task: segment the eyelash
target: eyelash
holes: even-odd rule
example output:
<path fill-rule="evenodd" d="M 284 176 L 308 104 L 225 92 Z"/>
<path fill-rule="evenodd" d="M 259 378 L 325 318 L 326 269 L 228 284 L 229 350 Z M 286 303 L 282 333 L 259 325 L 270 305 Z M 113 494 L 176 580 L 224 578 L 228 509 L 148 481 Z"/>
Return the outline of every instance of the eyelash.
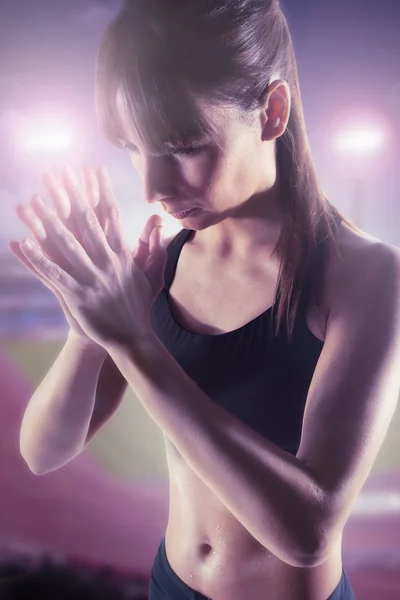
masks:
<path fill-rule="evenodd" d="M 196 153 L 203 149 L 203 146 L 187 146 L 189 147 L 176 148 L 175 150 L 171 150 L 169 154 L 187 155 L 191 155 Z M 123 144 L 123 149 L 127 149 L 129 152 L 133 153 L 137 153 L 138 149 L 128 144 Z"/>
<path fill-rule="evenodd" d="M 173 154 L 179 154 L 188 155 L 193 154 L 201 150 L 203 146 L 189 146 L 182 148 L 178 148 L 171 152 Z"/>

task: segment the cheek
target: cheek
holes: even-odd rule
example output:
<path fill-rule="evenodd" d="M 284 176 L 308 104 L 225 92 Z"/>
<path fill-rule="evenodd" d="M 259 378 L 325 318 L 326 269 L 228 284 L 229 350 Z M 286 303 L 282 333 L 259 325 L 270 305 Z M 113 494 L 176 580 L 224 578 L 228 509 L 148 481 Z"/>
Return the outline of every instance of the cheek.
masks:
<path fill-rule="evenodd" d="M 197 193 L 202 195 L 206 194 L 208 189 L 215 187 L 216 183 L 220 177 L 221 163 L 216 154 L 210 152 L 195 158 L 187 160 L 182 160 L 180 168 L 180 172 L 183 180 L 187 186 Z"/>

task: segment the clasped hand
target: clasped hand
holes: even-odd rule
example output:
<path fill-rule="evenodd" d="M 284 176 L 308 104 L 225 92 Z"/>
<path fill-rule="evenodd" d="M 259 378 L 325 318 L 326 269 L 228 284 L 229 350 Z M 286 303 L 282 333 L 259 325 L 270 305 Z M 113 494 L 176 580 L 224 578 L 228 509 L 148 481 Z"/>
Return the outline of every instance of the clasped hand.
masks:
<path fill-rule="evenodd" d="M 114 346 L 129 343 L 150 333 L 150 310 L 164 283 L 164 273 L 166 262 L 166 251 L 163 247 L 162 220 L 160 216 L 154 215 L 148 219 L 134 252 L 130 250 L 121 221 L 119 208 L 115 199 L 108 173 L 104 167 L 96 171 L 87 166 L 84 170 L 84 190 L 81 189 L 71 169 L 63 169 L 60 181 L 52 175 L 44 175 L 43 180 L 54 201 L 55 209 L 51 207 L 38 196 L 33 196 L 29 207 L 17 206 L 17 214 L 32 231 L 36 241 L 29 239 L 19 242 L 11 242 L 9 247 L 18 259 L 26 266 L 56 295 L 70 323 L 93 341 L 107 350 Z"/>

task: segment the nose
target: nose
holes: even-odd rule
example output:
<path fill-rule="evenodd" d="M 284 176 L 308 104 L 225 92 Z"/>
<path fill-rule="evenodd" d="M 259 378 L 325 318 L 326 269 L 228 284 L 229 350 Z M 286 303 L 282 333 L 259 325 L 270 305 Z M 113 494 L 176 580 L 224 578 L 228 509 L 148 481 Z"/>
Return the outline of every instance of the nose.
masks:
<path fill-rule="evenodd" d="M 142 172 L 143 186 L 143 198 L 149 205 L 160 201 L 165 198 L 170 198 L 176 194 L 176 174 L 173 163 L 168 156 L 163 156 L 157 157 L 151 156 L 143 157 L 143 168 Z"/>

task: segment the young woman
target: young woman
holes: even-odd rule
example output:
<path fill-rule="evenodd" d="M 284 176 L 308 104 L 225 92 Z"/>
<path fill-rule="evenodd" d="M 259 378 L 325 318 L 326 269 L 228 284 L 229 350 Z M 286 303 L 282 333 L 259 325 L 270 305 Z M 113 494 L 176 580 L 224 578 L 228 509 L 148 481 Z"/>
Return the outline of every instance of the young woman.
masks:
<path fill-rule="evenodd" d="M 325 197 L 319 184 L 307 140 L 295 57 L 287 23 L 277 0 L 127 0 L 103 37 L 97 63 L 97 110 L 105 131 L 116 146 L 127 148 L 142 180 L 145 202 L 160 204 L 182 222 L 183 230 L 162 244 L 159 216 L 150 217 L 133 256 L 127 246 L 110 185 L 105 173 L 87 170 L 87 181 L 99 182 L 100 199 L 97 204 L 90 184 L 86 196 L 66 172 L 59 186 L 48 177 L 45 182 L 58 211 L 44 210 L 37 199 L 19 213 L 37 238 L 33 250 L 14 244 L 14 253 L 58 295 L 72 329 L 67 344 L 28 407 L 21 432 L 21 451 L 34 472 L 43 473 L 59 467 L 78 453 L 115 410 L 128 383 L 164 434 L 170 475 L 170 509 L 168 525 L 152 569 L 149 599 L 276 600 L 349 600 L 355 597 L 341 561 L 342 532 L 359 492 L 368 477 L 395 410 L 399 388 L 400 332 L 399 251 L 359 231 Z"/>

